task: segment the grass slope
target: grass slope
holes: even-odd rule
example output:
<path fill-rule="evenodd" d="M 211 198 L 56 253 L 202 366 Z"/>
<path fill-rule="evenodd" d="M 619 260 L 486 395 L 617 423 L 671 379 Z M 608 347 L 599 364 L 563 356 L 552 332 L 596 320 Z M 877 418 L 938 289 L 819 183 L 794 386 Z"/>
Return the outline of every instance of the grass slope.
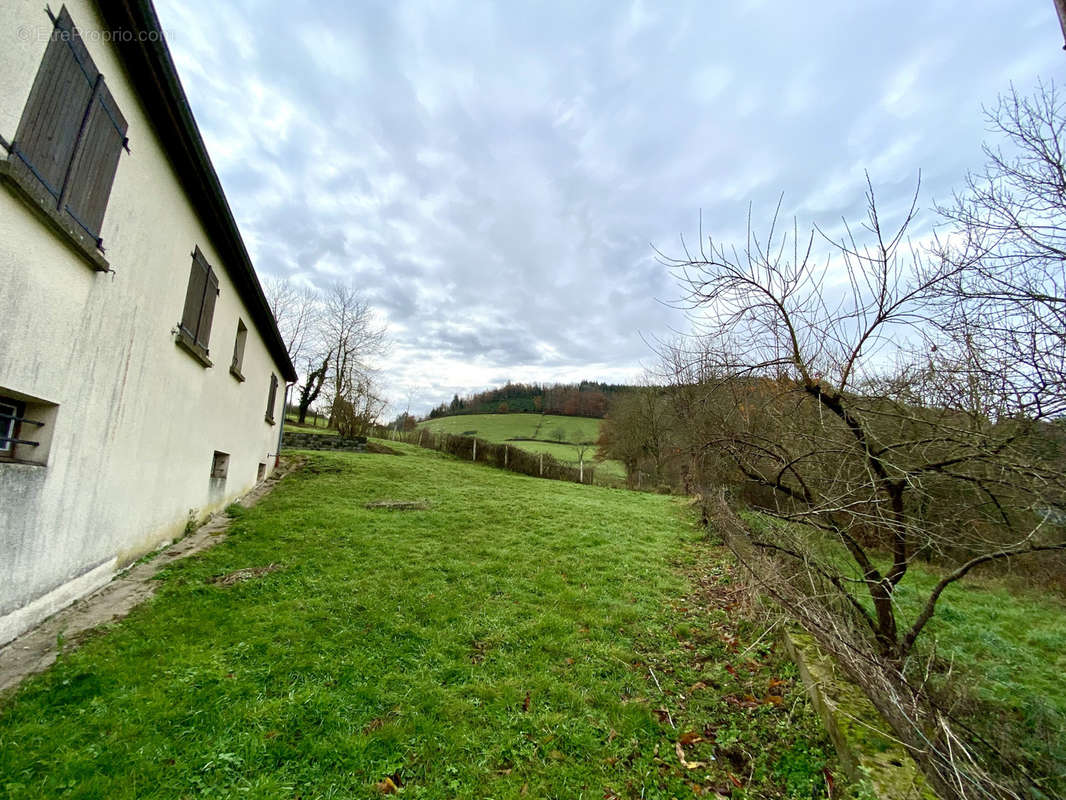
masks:
<path fill-rule="evenodd" d="M 576 443 L 595 442 L 599 436 L 601 420 L 583 417 L 534 414 L 471 414 L 436 418 L 421 423 L 420 427 L 436 432 L 458 435 L 469 434 L 494 443 L 510 443 L 529 452 L 550 454 L 561 462 L 573 466 L 578 465 L 578 454 L 572 444 L 559 444 L 563 442 Z M 624 466 L 620 462 L 610 460 L 595 464 L 596 469 L 618 478 L 625 478 Z M 596 451 L 591 448 L 585 453 L 586 467 L 591 463 Z"/>
<path fill-rule="evenodd" d="M 7 798 L 177 798 L 181 797 L 332 798 L 376 797 L 396 786 L 407 797 L 669 798 L 716 792 L 731 797 L 823 797 L 828 748 L 791 670 L 762 629 L 741 619 L 728 562 L 671 498 L 526 478 L 391 442 L 400 455 L 309 454 L 310 464 L 234 521 L 230 536 L 213 549 L 165 570 L 157 596 L 0 703 L 0 796 Z M 383 499 L 428 499 L 430 510 L 406 512 L 366 509 L 365 503 Z M 218 581 L 240 569 L 271 567 L 249 580 Z M 681 766 L 678 745 L 689 760 L 706 762 L 695 770 Z"/>

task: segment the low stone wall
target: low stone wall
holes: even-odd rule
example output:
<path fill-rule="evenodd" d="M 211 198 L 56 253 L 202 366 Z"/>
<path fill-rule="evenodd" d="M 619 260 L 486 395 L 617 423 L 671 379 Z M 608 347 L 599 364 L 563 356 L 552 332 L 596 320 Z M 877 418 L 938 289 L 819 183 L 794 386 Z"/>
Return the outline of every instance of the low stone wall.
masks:
<path fill-rule="evenodd" d="M 326 434 L 316 434 L 300 432 L 287 432 L 283 433 L 282 449 L 289 450 L 293 449 L 316 450 L 339 450 L 365 452 L 367 448 L 367 437 L 356 437 L 350 438 Z"/>
<path fill-rule="evenodd" d="M 828 655 L 822 652 L 812 637 L 796 628 L 782 627 L 785 647 L 796 665 L 810 697 L 838 754 L 842 768 L 854 783 L 863 784 L 880 800 L 936 800 L 936 796 L 928 785 L 918 766 L 886 728 L 888 727 L 861 689 L 847 678 Z"/>

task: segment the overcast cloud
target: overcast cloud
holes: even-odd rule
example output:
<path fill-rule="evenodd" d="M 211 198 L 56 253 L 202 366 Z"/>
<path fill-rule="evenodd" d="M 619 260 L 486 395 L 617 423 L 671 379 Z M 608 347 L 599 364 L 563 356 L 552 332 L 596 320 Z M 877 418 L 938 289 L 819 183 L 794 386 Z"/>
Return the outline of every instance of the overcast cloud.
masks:
<path fill-rule="evenodd" d="M 650 355 L 640 335 L 662 334 L 683 321 L 663 302 L 676 299 L 678 291 L 651 248 L 677 254 L 680 234 L 695 235 L 701 210 L 704 230 L 726 240 L 742 235 L 749 201 L 756 220 L 765 219 L 783 191 L 787 215 L 827 224 L 863 213 L 863 170 L 868 168 L 886 210 L 905 202 L 921 169 L 923 207 L 948 196 L 967 170 L 981 165 L 982 109 L 1013 81 L 1020 90 L 1059 76 L 1066 59 L 1052 2 L 691 2 L 347 2 L 219 4 L 216 0 L 157 0 L 158 13 L 202 133 L 260 275 L 286 276 L 324 286 L 338 279 L 353 279 L 388 321 L 394 345 L 384 373 L 393 408 L 423 412 L 443 399 L 507 380 L 634 379 Z"/>

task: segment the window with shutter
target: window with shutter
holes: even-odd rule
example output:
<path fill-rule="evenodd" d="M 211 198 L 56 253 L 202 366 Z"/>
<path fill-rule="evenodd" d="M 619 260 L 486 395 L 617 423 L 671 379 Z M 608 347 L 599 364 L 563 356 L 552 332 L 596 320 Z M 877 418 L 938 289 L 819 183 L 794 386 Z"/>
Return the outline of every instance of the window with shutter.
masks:
<path fill-rule="evenodd" d="M 279 381 L 276 374 L 271 374 L 270 386 L 267 409 L 265 417 L 266 421 L 271 424 L 275 424 L 274 408 L 275 408 L 277 392 Z"/>
<path fill-rule="evenodd" d="M 102 249 L 101 227 L 121 151 L 126 145 L 127 123 L 90 56 L 67 10 L 64 6 L 54 20 L 54 27 L 11 146 L 10 166 L 12 174 L 29 194 L 78 241 L 86 241 Z"/>
<path fill-rule="evenodd" d="M 247 328 L 240 318 L 238 322 L 234 346 L 234 350 L 230 368 L 230 373 L 239 381 L 243 382 L 245 379 L 242 372 L 243 360 L 247 337 Z"/>
<path fill-rule="evenodd" d="M 209 343 L 215 302 L 219 291 L 218 277 L 197 246 L 193 252 L 190 275 L 182 317 L 178 327 L 177 343 L 193 355 L 206 367 L 212 366 L 209 356 Z"/>

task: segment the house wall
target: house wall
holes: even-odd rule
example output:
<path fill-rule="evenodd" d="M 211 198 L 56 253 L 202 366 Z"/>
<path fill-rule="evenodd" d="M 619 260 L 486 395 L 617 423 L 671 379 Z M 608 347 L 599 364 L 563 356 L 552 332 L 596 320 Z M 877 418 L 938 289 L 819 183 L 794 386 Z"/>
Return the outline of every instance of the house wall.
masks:
<path fill-rule="evenodd" d="M 228 504 L 255 485 L 260 463 L 272 469 L 279 429 L 265 420 L 271 373 L 281 374 L 173 172 L 110 44 L 91 34 L 104 28 L 93 6 L 76 0 L 66 5 L 127 121 L 131 152 L 122 154 L 101 232 L 112 274 L 95 271 L 12 190 L 0 187 L 0 394 L 18 393 L 51 403 L 50 450 L 45 467 L 0 462 L 0 645 L 68 603 L 107 581 L 117 569 L 182 533 L 190 514 L 199 518 Z M 0 135 L 11 142 L 45 49 L 50 23 L 39 0 L 8 0 L 0 33 Z M 199 246 L 220 278 L 210 345 L 214 368 L 207 369 L 175 344 L 174 329 L 181 318 L 194 246 Z M 241 383 L 228 372 L 239 317 L 249 328 Z M 215 450 L 231 454 L 226 481 L 209 477 Z M 274 415 L 281 422 L 284 382 L 278 388 Z"/>

